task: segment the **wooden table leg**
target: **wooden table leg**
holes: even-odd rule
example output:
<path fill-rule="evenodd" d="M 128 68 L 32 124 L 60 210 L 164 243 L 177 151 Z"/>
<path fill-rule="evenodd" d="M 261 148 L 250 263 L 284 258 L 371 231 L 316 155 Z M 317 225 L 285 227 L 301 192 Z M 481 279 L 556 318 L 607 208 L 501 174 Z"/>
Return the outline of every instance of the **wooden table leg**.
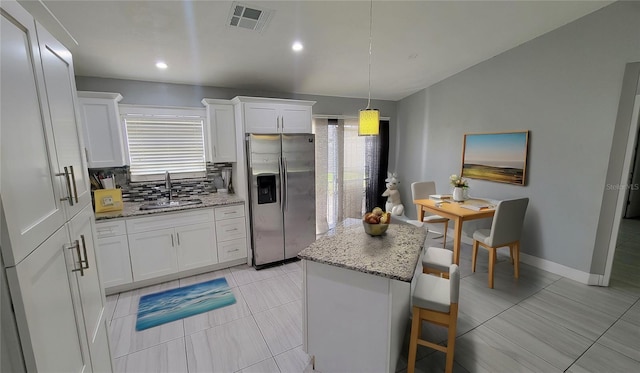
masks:
<path fill-rule="evenodd" d="M 459 216 L 455 220 L 454 240 L 453 253 L 454 259 L 454 263 L 459 265 L 460 259 L 461 240 L 462 226 L 462 220 Z"/>
<path fill-rule="evenodd" d="M 416 205 L 417 209 L 417 219 L 419 222 L 423 222 L 424 216 L 424 210 L 421 205 Z"/>

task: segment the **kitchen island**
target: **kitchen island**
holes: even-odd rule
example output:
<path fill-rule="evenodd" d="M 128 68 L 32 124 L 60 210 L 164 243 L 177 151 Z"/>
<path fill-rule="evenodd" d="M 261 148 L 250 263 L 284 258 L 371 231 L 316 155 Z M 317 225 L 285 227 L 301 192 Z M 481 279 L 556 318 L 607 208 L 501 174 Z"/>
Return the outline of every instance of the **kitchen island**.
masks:
<path fill-rule="evenodd" d="M 359 219 L 348 219 L 297 255 L 303 260 L 303 327 L 305 351 L 315 359 L 315 369 L 324 373 L 339 372 L 395 372 L 396 366 L 409 320 L 411 289 L 426 236 L 426 230 L 409 224 L 392 224 L 383 236 L 373 237 L 366 234 Z"/>

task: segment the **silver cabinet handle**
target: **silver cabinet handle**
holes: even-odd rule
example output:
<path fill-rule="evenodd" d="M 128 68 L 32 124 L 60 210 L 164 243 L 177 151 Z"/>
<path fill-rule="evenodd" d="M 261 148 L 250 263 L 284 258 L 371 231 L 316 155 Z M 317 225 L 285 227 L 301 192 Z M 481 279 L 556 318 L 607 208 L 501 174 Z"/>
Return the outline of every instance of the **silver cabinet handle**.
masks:
<path fill-rule="evenodd" d="M 81 257 L 80 246 L 79 240 L 75 240 L 71 246 L 67 248 L 70 249 L 76 249 L 76 253 L 78 258 L 78 263 L 80 266 L 80 268 L 75 268 L 70 271 L 74 272 L 80 272 L 81 276 L 84 276 L 84 269 L 83 261 Z"/>
<path fill-rule="evenodd" d="M 64 173 L 58 173 L 54 175 L 57 176 L 65 176 L 66 182 L 67 187 L 68 197 L 61 198 L 60 201 L 69 201 L 70 205 L 73 206 L 74 204 L 72 196 L 71 186 L 71 182 L 69 172 L 67 167 L 64 167 Z"/>
<path fill-rule="evenodd" d="M 233 250 L 229 250 L 226 252 L 230 253 L 239 251 L 239 248 L 237 248 Z"/>
<path fill-rule="evenodd" d="M 83 249 L 84 259 L 82 260 L 81 258 L 81 263 L 80 263 L 83 269 L 89 269 L 89 261 L 87 253 L 87 249 L 86 244 L 85 237 L 84 235 L 80 235 Z M 84 275 L 82 271 L 81 273 L 82 277 Z M 86 266 L 86 267 L 84 266 L 85 264 Z"/>
<path fill-rule="evenodd" d="M 69 166 L 71 176 L 71 180 L 73 185 L 74 193 L 75 203 L 78 203 L 78 198 L 77 187 L 74 170 L 72 165 Z"/>
<path fill-rule="evenodd" d="M 172 247 L 176 246 L 174 244 L 174 238 L 172 233 L 171 235 Z"/>
<path fill-rule="evenodd" d="M 179 233 L 176 233 L 177 239 L 177 244 L 180 245 L 180 242 Z"/>

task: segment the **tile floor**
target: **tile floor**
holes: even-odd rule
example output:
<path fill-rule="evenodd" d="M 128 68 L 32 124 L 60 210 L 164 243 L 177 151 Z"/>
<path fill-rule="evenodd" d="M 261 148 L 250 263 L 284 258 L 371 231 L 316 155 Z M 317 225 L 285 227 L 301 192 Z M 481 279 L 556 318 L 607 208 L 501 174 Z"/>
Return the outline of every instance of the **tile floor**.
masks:
<path fill-rule="evenodd" d="M 494 290 L 487 288 L 487 252 L 480 250 L 476 274 L 471 272 L 471 247 L 465 244 L 461 253 L 462 278 L 454 372 L 625 372 L 640 371 L 640 229 L 640 220 L 625 220 L 622 225 L 610 288 L 588 286 L 521 263 L 521 279 L 514 280 L 506 249 L 499 251 Z M 299 262 L 257 271 L 247 266 L 236 267 L 110 296 L 107 300 L 115 372 L 290 372 L 301 373 L 310 360 L 302 350 L 301 311 L 301 268 Z M 226 277 L 237 299 L 235 305 L 135 333 L 135 319 L 138 300 L 141 295 L 212 279 Z M 444 368 L 444 354 L 419 346 L 416 372 L 442 372 Z M 423 334 L 444 343 L 447 335 L 445 329 L 425 324 Z M 407 327 L 405 348 L 395 370 L 405 373 L 409 331 Z M 428 239 L 428 244 L 438 245 L 441 241 Z"/>

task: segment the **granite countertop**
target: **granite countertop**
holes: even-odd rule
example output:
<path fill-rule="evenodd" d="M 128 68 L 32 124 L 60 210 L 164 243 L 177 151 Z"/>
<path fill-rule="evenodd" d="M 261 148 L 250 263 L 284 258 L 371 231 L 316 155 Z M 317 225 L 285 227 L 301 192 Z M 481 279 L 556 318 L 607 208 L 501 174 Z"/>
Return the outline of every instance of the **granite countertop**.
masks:
<path fill-rule="evenodd" d="M 228 205 L 239 204 L 245 202 L 242 198 L 235 194 L 219 193 L 213 193 L 206 195 L 200 195 L 191 197 L 188 199 L 198 199 L 203 200 L 201 204 L 183 206 L 149 210 L 140 210 L 140 206 L 146 203 L 150 203 L 150 201 L 140 202 L 124 202 L 124 206 L 123 210 L 110 212 L 95 213 L 95 220 L 100 220 L 122 218 L 163 213 L 194 209 L 207 207 Z"/>
<path fill-rule="evenodd" d="M 347 219 L 298 254 L 299 258 L 322 263 L 406 282 L 411 282 L 426 236 L 426 229 L 405 223 L 392 223 L 384 235 L 374 237 L 365 233 L 361 220 L 357 219 Z"/>

